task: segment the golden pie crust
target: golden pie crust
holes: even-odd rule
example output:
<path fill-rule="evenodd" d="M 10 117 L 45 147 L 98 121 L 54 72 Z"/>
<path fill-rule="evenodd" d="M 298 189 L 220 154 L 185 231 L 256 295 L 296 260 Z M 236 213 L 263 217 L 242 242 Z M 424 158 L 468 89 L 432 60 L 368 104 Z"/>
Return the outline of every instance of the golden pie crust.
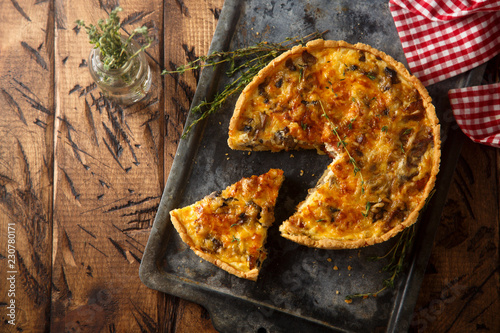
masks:
<path fill-rule="evenodd" d="M 274 223 L 274 208 L 280 187 L 284 179 L 283 171 L 279 169 L 271 169 L 265 174 L 242 179 L 223 190 L 208 195 L 199 201 L 189 206 L 173 210 L 170 213 L 172 223 L 182 239 L 197 255 L 224 270 L 239 277 L 255 281 L 258 276 L 260 268 L 267 255 L 264 247 L 267 236 L 267 229 Z"/>
<path fill-rule="evenodd" d="M 333 158 L 317 184 L 297 207 L 296 212 L 280 226 L 281 235 L 295 242 L 312 247 L 331 249 L 357 248 L 385 241 L 415 223 L 434 186 L 440 163 L 440 128 L 430 96 L 420 81 L 409 73 L 403 65 L 381 51 L 360 43 L 353 45 L 343 41 L 315 40 L 304 46 L 297 46 L 278 57 L 262 70 L 244 90 L 238 100 L 230 123 L 228 144 L 232 149 L 282 151 L 301 149 L 314 149 Z"/>

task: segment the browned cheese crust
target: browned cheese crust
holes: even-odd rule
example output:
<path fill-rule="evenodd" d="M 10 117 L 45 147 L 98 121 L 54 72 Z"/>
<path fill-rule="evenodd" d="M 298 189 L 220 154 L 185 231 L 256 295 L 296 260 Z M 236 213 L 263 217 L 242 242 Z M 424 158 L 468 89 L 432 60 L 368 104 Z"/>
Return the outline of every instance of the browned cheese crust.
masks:
<path fill-rule="evenodd" d="M 212 193 L 201 200 L 189 206 L 173 210 L 170 213 L 172 223 L 185 243 L 200 257 L 210 262 L 224 270 L 239 277 L 255 281 L 258 276 L 260 268 L 267 255 L 264 247 L 267 236 L 267 230 L 274 221 L 274 208 L 280 187 L 284 179 L 283 171 L 278 169 L 272 169 L 266 174 L 244 178 L 221 191 Z"/>
<path fill-rule="evenodd" d="M 282 236 L 295 242 L 313 247 L 332 249 L 357 248 L 385 241 L 415 223 L 434 186 L 440 163 L 440 128 L 430 96 L 420 81 L 409 73 L 403 65 L 384 53 L 364 44 L 352 45 L 342 41 L 315 40 L 304 46 L 297 46 L 278 57 L 262 70 L 244 90 L 238 100 L 230 123 L 228 144 L 233 149 L 283 151 L 302 149 L 315 149 L 332 157 L 332 161 L 315 187 L 298 206 L 296 212 L 280 226 Z"/>

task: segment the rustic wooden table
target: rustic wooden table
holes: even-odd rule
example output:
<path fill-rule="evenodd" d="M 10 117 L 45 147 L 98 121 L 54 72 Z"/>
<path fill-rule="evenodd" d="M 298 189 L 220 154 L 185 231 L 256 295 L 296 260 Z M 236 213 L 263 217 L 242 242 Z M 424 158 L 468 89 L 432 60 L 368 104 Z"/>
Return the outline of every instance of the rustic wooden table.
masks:
<path fill-rule="evenodd" d="M 0 2 L 0 320 L 1 332 L 214 332 L 209 315 L 201 306 L 146 288 L 139 279 L 138 269 L 196 85 L 197 76 L 190 74 L 180 77 L 160 76 L 161 69 L 171 69 L 207 52 L 224 0 L 121 0 L 124 33 L 129 32 L 133 27 L 145 24 L 156 38 L 153 47 L 147 51 L 154 75 L 152 95 L 144 102 L 125 108 L 110 105 L 91 81 L 87 59 L 90 49 L 85 33 L 76 28 L 75 19 L 95 22 L 118 4 L 116 0 L 63 1 L 59 0 L 12 0 Z M 499 200 L 500 150 L 466 141 L 455 172 L 413 318 L 411 331 L 442 332 L 500 331 L 499 310 Z M 493 69 L 498 73 L 498 58 Z"/>

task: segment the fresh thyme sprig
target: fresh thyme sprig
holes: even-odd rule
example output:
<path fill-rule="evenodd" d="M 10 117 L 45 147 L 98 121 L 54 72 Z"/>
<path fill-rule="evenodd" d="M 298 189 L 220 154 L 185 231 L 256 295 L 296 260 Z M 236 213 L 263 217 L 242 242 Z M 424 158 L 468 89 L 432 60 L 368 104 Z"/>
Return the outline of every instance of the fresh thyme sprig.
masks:
<path fill-rule="evenodd" d="M 254 76 L 258 73 L 261 68 L 265 67 L 266 63 L 261 63 L 249 68 L 244 71 L 241 76 L 225 86 L 224 90 L 216 95 L 212 101 L 205 100 L 192 108 L 191 112 L 196 113 L 201 113 L 201 116 L 192 122 L 186 129 L 182 137 L 184 138 L 195 125 L 212 114 L 218 111 L 230 96 L 243 90 L 243 88 L 251 82 Z"/>
<path fill-rule="evenodd" d="M 345 299 L 349 301 L 355 298 L 362 298 L 375 297 L 388 288 L 394 288 L 394 283 L 404 268 L 405 259 L 412 246 L 415 234 L 415 225 L 412 225 L 404 230 L 393 248 L 384 255 L 380 257 L 370 258 L 372 260 L 380 260 L 390 256 L 390 262 L 381 269 L 385 272 L 392 272 L 391 276 L 383 281 L 381 289 L 375 292 L 370 292 L 347 295 Z"/>
<path fill-rule="evenodd" d="M 345 141 L 341 139 L 341 138 L 337 130 L 337 126 L 334 124 L 326 113 L 322 102 L 320 99 L 319 103 L 322 109 L 323 117 L 325 117 L 328 121 L 334 134 L 335 134 L 338 140 L 338 146 L 342 145 L 342 146 L 346 152 L 349 158 L 350 163 L 353 165 L 354 169 L 353 168 L 355 176 L 359 173 L 361 181 L 361 189 L 363 194 L 365 191 L 364 183 L 364 179 L 361 170 L 358 166 L 356 160 L 352 157 L 347 148 L 347 145 Z M 367 210 L 366 214 L 367 214 L 369 210 L 369 206 L 367 204 Z M 351 123 L 352 125 L 352 120 Z"/>
<path fill-rule="evenodd" d="M 126 62 L 135 57 L 141 52 L 150 47 L 152 40 L 148 35 L 148 30 L 146 26 L 139 27 L 134 29 L 128 38 L 122 39 L 119 31 L 121 28 L 120 20 L 118 13 L 122 11 L 122 7 L 117 7 L 110 12 L 109 16 L 106 20 L 100 19 L 96 26 L 92 24 L 87 25 L 81 20 L 77 20 L 76 23 L 79 27 L 83 27 L 86 31 L 90 42 L 96 48 L 100 48 L 100 57 L 105 70 L 113 69 L 117 69 L 123 66 Z M 146 42 L 139 50 L 132 54 L 129 53 L 128 48 L 133 38 L 138 34 L 143 35 Z"/>
<path fill-rule="evenodd" d="M 193 127 L 201 121 L 219 110 L 229 97 L 242 91 L 246 85 L 248 85 L 261 69 L 267 65 L 273 59 L 297 45 L 305 45 L 308 41 L 322 37 L 326 32 L 316 32 L 308 35 L 302 38 L 297 37 L 291 38 L 287 38 L 283 41 L 279 43 L 260 42 L 255 45 L 231 51 L 226 51 L 214 52 L 207 56 L 201 56 L 185 65 L 180 66 L 174 70 L 170 71 L 166 70 L 162 71 L 162 75 L 169 74 L 182 74 L 188 71 L 200 69 L 206 67 L 215 67 L 224 64 L 229 64 L 229 68 L 226 72 L 227 77 L 231 77 L 239 72 L 240 76 L 225 86 L 223 91 L 216 94 L 212 101 L 205 100 L 190 109 L 194 113 L 201 113 L 200 117 L 192 122 L 184 131 L 183 137 L 185 137 Z"/>

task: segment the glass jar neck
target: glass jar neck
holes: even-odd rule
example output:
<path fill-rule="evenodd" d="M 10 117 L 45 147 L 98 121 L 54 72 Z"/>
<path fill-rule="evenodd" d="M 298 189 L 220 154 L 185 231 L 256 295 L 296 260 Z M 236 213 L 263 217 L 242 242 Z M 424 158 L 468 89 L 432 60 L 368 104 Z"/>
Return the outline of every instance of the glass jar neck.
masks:
<path fill-rule="evenodd" d="M 106 68 L 104 63 L 101 59 L 101 52 L 99 48 L 94 48 L 91 53 L 91 59 L 96 70 L 106 74 L 113 75 L 118 75 L 130 72 L 133 69 L 134 65 L 140 63 L 139 54 L 132 58 L 129 58 L 121 67 L 117 68 Z M 135 43 L 136 42 L 131 41 L 126 50 L 129 57 L 135 54 L 139 48 Z M 122 42 L 125 42 L 125 40 L 122 36 Z"/>

